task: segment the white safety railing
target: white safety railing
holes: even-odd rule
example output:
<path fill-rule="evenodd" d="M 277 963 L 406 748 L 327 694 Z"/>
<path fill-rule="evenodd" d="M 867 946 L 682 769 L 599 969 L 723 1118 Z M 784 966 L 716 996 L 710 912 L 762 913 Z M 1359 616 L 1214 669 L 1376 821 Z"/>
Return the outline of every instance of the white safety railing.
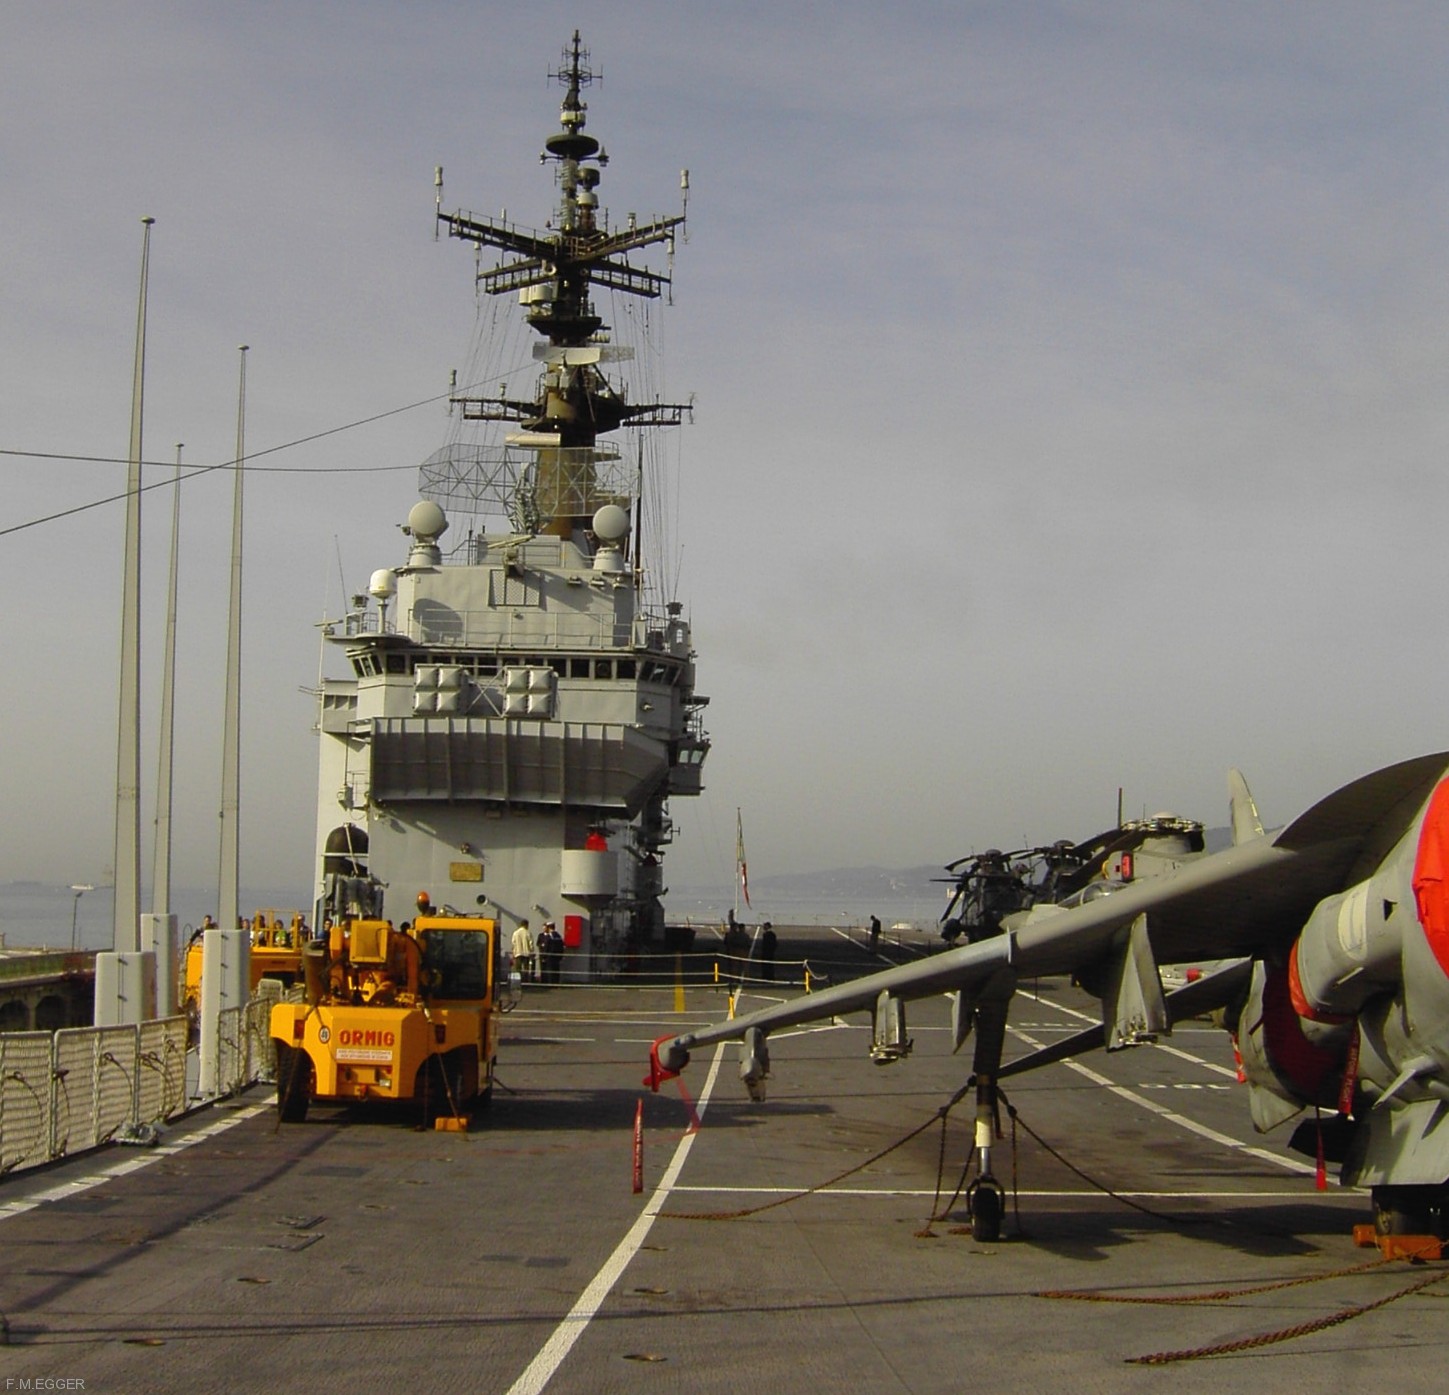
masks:
<path fill-rule="evenodd" d="M 54 1156 L 52 1151 L 54 1108 L 54 1034 L 48 1032 L 0 1033 L 0 1175 L 18 1166 L 42 1163 Z"/>
<path fill-rule="evenodd" d="M 135 1025 L 66 1029 L 57 1032 L 0 1034 L 0 1174 L 98 1146 L 120 1135 L 136 1134 L 185 1108 L 187 1022 L 182 1016 Z"/>
<path fill-rule="evenodd" d="M 36 1166 L 119 1139 L 145 1140 L 149 1130 L 197 1102 L 188 1098 L 188 1020 L 184 1015 L 134 1025 L 67 1029 L 56 1032 L 0 1033 L 0 1178 L 10 1171 Z M 258 1081 L 274 1080 L 274 1051 L 269 1036 L 270 1010 L 282 993 L 273 991 L 219 1014 L 219 1096 L 231 1095 Z"/>

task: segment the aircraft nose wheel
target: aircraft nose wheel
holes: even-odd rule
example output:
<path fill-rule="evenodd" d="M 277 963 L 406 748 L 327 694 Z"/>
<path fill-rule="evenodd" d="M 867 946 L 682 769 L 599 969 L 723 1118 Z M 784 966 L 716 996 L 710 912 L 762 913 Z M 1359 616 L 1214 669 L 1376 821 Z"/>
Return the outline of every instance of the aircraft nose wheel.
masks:
<path fill-rule="evenodd" d="M 994 1242 L 1000 1239 L 1002 1218 L 1004 1211 L 1004 1192 L 995 1178 L 988 1175 L 975 1179 L 967 1189 L 966 1195 L 973 1239 L 985 1242 Z"/>

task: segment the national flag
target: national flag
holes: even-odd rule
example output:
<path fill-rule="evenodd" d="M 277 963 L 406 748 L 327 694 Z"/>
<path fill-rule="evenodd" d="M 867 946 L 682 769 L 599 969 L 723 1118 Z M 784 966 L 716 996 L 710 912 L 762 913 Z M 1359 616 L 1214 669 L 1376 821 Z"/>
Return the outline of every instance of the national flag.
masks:
<path fill-rule="evenodd" d="M 740 810 L 737 807 L 737 864 L 741 890 L 746 906 L 750 906 L 747 865 Z"/>

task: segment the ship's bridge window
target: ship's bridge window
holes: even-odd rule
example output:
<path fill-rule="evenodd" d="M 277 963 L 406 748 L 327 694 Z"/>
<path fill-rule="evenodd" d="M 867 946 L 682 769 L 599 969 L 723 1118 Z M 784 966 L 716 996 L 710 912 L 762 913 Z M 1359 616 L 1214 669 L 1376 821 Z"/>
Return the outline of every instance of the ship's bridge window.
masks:
<path fill-rule="evenodd" d="M 386 671 L 391 674 L 403 674 L 408 672 L 407 655 L 399 653 L 391 653 L 386 656 Z"/>
<path fill-rule="evenodd" d="M 595 678 L 603 680 L 612 679 L 614 675 L 614 664 L 612 660 L 598 660 L 595 664 Z"/>
<path fill-rule="evenodd" d="M 626 680 L 633 680 L 636 675 L 636 663 L 632 660 L 619 660 L 617 666 L 617 674 L 618 678 Z"/>

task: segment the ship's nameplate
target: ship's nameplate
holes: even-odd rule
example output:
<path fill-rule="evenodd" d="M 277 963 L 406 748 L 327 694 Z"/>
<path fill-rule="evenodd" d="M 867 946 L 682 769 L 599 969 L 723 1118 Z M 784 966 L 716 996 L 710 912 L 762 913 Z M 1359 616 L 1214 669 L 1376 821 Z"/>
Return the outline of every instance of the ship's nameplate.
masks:
<path fill-rule="evenodd" d="M 464 882 L 481 883 L 483 879 L 483 864 L 469 861 L 457 861 L 449 863 L 449 876 L 451 882 Z"/>

